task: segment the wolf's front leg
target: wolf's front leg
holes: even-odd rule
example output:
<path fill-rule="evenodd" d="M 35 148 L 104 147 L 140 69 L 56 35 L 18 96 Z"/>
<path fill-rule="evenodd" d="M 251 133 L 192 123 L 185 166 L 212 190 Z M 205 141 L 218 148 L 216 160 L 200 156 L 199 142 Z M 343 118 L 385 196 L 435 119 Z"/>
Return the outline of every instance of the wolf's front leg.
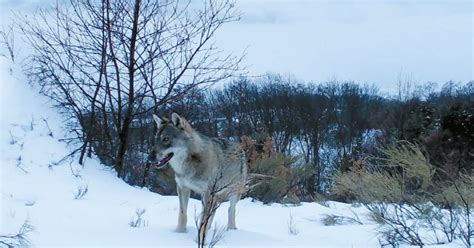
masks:
<path fill-rule="evenodd" d="M 235 209 L 236 205 L 240 198 L 240 194 L 234 194 L 229 197 L 229 201 L 228 218 L 228 223 L 227 228 L 228 230 L 233 229 L 237 229 L 235 219 Z"/>
<path fill-rule="evenodd" d="M 179 232 L 186 232 L 187 220 L 187 211 L 188 201 L 190 197 L 190 189 L 178 186 L 177 191 L 179 199 L 179 214 L 178 223 L 176 231 Z"/>

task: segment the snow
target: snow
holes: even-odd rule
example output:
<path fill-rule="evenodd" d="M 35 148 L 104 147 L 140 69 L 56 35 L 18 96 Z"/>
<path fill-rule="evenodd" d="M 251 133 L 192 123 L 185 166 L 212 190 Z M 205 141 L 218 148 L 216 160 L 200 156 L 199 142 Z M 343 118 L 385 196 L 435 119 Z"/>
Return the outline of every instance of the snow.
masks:
<path fill-rule="evenodd" d="M 52 106 L 47 98 L 38 94 L 37 89 L 31 88 L 17 67 L 9 63 L 5 58 L 0 58 L 1 95 L 0 166 L 1 215 L 0 220 L 0 235 L 16 233 L 27 219 L 35 229 L 27 236 L 34 247 L 118 247 L 142 247 L 146 246 L 169 247 L 195 247 L 197 232 L 194 221 L 201 208 L 199 200 L 191 200 L 188 210 L 188 233 L 173 232 L 177 223 L 178 201 L 177 196 L 164 196 L 151 192 L 145 188 L 139 188 L 128 185 L 118 178 L 113 170 L 101 164 L 96 159 L 89 159 L 84 166 L 79 165 L 75 159 L 58 165 L 54 164 L 69 152 L 69 148 L 59 140 L 66 132 L 62 124 L 62 118 Z M 367 220 L 367 209 L 337 202 L 317 203 L 304 203 L 298 206 L 287 206 L 279 204 L 265 205 L 247 198 L 240 201 L 237 206 L 237 224 L 239 229 L 225 232 L 224 238 L 218 243 L 218 247 L 379 247 L 376 231 L 377 226 Z M 328 214 L 332 214 L 352 217 L 356 213 L 365 224 L 349 224 L 337 226 L 324 226 L 321 220 Z M 224 203 L 216 214 L 215 225 L 222 226 L 226 224 L 228 203 Z M 128 225 L 139 209 L 145 209 L 144 226 L 135 228 Z M 89 189 L 82 199 L 75 199 L 75 195 L 79 188 Z M 292 236 L 289 231 L 290 220 L 297 234 Z"/>
<path fill-rule="evenodd" d="M 62 117 L 46 97 L 38 94 L 38 89 L 32 88 L 18 66 L 0 56 L 0 190 L 1 194 L 0 215 L 0 235 L 16 233 L 27 219 L 34 229 L 28 236 L 34 247 L 118 247 L 143 247 L 147 246 L 162 247 L 195 247 L 197 231 L 193 220 L 202 207 L 199 201 L 191 200 L 188 209 L 188 232 L 183 234 L 174 232 L 177 223 L 178 201 L 177 196 L 164 196 L 151 192 L 145 188 L 132 187 L 119 179 L 111 168 L 100 164 L 96 159 L 88 159 L 83 167 L 75 159 L 58 165 L 54 164 L 71 151 L 60 139 L 67 134 Z M 238 202 L 236 222 L 239 229 L 225 232 L 224 239 L 218 243 L 218 247 L 379 247 L 376 231 L 378 226 L 367 219 L 367 209 L 337 202 L 317 203 L 304 203 L 298 206 L 287 206 L 279 204 L 265 205 L 247 198 Z M 243 9 L 256 9 L 244 16 L 244 23 L 224 29 L 222 41 L 237 50 L 248 45 L 234 44 L 229 40 L 243 40 L 236 37 L 252 23 L 251 38 L 256 40 L 249 51 L 251 55 L 250 62 L 257 65 L 253 70 L 261 72 L 267 70 L 282 71 L 294 61 L 284 57 L 296 53 L 291 51 L 274 55 L 272 48 L 282 47 L 278 38 L 273 46 L 268 44 L 268 34 L 260 31 L 268 27 L 277 38 L 281 31 L 265 21 L 258 26 L 251 18 L 258 19 L 263 8 L 254 8 L 251 0 L 251 4 L 241 3 Z M 352 217 L 355 212 L 365 224 L 348 224 L 336 226 L 324 226 L 321 220 L 328 214 Z M 224 203 L 219 209 L 214 220 L 215 225 L 226 225 L 228 203 Z M 144 218 L 145 226 L 134 228 L 128 224 L 136 215 L 137 209 L 145 209 Z M 288 31 L 296 39 L 307 28 L 299 25 L 297 29 L 283 25 L 284 32 Z M 301 64 L 296 64 L 290 69 L 312 80 L 313 73 L 307 74 Z M 278 56 L 271 61 L 292 61 L 284 64 L 265 68 L 271 56 Z M 82 188 L 88 190 L 82 199 L 74 199 L 77 191 Z M 297 235 L 290 234 L 289 229 L 290 218 L 296 231 Z M 332 70 L 322 68 L 323 75 L 332 75 Z M 252 52 L 265 46 L 269 47 L 262 52 Z M 9 1 L 10 4 L 28 5 L 22 2 Z M 2 15 L 2 22 L 12 15 Z M 458 243 L 442 247 L 457 247 Z M 278 5 L 273 12 L 280 13 Z M 295 67 L 303 68 L 302 71 L 295 71 Z M 358 76 L 348 73 L 350 77 Z M 253 57 L 266 58 L 259 60 Z M 398 66 L 393 67 L 398 71 Z"/>
<path fill-rule="evenodd" d="M 10 64 L 3 57 L 0 62 L 1 92 L 1 185 L 1 223 L 0 234 L 15 234 L 27 219 L 35 229 L 28 236 L 34 247 L 72 246 L 80 247 L 89 246 L 183 246 L 194 247 L 197 233 L 193 220 L 201 208 L 199 200 L 191 200 L 188 210 L 188 232 L 184 234 L 173 232 L 177 223 L 178 201 L 176 196 L 164 196 L 151 192 L 146 189 L 129 186 L 117 177 L 115 172 L 108 167 L 101 165 L 94 159 L 89 159 L 82 168 L 75 160 L 56 165 L 55 163 L 70 151 L 63 142 L 58 141 L 65 133 L 61 117 L 51 105 L 47 98 L 38 94 L 36 89 L 30 87 L 16 66 Z M 327 227 L 320 223 L 325 214 L 350 214 L 352 210 L 365 212 L 363 209 L 351 209 L 349 205 L 338 203 L 330 203 L 331 208 L 315 203 L 305 203 L 299 206 L 291 207 L 278 204 L 267 205 L 244 198 L 237 206 L 237 218 L 238 230 L 226 232 L 223 240 L 218 244 L 223 247 L 300 246 L 313 246 L 319 244 L 328 247 L 376 247 L 378 243 L 374 231 L 374 225 L 352 225 Z M 145 209 L 144 219 L 145 227 L 133 228 L 129 224 L 137 209 Z M 215 223 L 222 226 L 226 224 L 228 203 L 224 203 L 216 214 Z M 298 231 L 298 235 L 290 235 L 288 228 L 290 214 L 293 219 L 294 226 Z M 87 187 L 88 191 L 82 199 L 74 199 L 77 189 Z M 46 124 L 43 119 L 47 120 L 52 136 Z"/>

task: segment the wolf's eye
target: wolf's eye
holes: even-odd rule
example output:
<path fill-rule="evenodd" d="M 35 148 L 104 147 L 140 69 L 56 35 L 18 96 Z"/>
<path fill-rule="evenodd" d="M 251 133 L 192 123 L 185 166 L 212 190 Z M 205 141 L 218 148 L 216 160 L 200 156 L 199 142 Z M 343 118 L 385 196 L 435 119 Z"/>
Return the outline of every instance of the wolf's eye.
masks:
<path fill-rule="evenodd" d="M 162 141 L 164 142 L 168 142 L 169 141 L 169 137 L 164 137 Z"/>

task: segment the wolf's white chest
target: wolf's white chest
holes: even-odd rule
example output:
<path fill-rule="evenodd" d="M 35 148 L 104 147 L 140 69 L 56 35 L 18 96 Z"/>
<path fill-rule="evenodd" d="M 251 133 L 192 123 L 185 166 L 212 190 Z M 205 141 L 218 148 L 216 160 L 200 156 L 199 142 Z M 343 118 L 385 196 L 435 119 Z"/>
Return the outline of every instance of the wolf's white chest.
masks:
<path fill-rule="evenodd" d="M 177 186 L 188 188 L 195 192 L 199 194 L 202 194 L 207 191 L 208 185 L 207 186 L 207 181 L 198 180 L 194 180 L 190 178 L 182 177 L 175 177 L 176 183 L 179 185 Z"/>

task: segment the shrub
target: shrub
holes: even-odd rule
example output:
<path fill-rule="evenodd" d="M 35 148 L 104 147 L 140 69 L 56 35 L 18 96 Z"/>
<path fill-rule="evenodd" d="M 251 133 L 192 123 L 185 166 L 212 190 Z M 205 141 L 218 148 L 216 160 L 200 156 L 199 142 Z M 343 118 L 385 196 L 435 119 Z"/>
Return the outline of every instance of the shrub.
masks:
<path fill-rule="evenodd" d="M 358 215 L 354 212 L 352 212 L 353 217 L 346 216 L 342 216 L 338 215 L 330 214 L 325 215 L 323 219 L 322 218 L 322 223 L 326 226 L 344 225 L 355 224 L 363 224 Z"/>
<path fill-rule="evenodd" d="M 307 165 L 298 165 L 296 157 L 288 157 L 274 150 L 272 140 L 267 136 L 260 134 L 254 139 L 246 136 L 242 137 L 242 146 L 246 154 L 248 161 L 250 181 L 249 189 L 247 195 L 253 198 L 261 201 L 265 203 L 279 202 L 297 204 L 300 202 L 298 197 L 302 192 L 301 186 L 306 179 L 311 175 L 311 171 Z"/>
<path fill-rule="evenodd" d="M 26 220 L 20 228 L 16 234 L 12 234 L 0 235 L 0 247 L 4 246 L 9 248 L 12 247 L 27 247 L 31 245 L 31 243 L 28 236 L 30 232 L 34 231 L 34 228 L 28 220 Z"/>
<path fill-rule="evenodd" d="M 275 202 L 281 200 L 285 194 L 288 185 L 285 177 L 280 177 L 276 176 L 278 170 L 282 170 L 281 166 L 284 162 L 284 158 L 280 156 L 272 158 L 263 158 L 256 161 L 254 165 L 255 167 L 254 173 L 263 175 L 267 175 L 270 177 L 263 178 L 256 186 L 251 189 L 250 194 L 255 198 L 265 203 Z"/>
<path fill-rule="evenodd" d="M 87 194 L 88 190 L 88 185 L 79 185 L 77 186 L 77 190 L 74 194 L 74 199 L 78 200 L 81 199 Z"/>
<path fill-rule="evenodd" d="M 363 203 L 370 203 L 376 201 L 393 202 L 400 201 L 403 195 L 402 188 L 402 184 L 398 178 L 394 176 L 390 176 L 387 172 L 371 173 L 365 169 L 357 169 L 336 176 L 336 185 L 333 191 L 336 195 L 344 195 L 346 199 L 355 199 Z"/>
<path fill-rule="evenodd" d="M 148 223 L 143 217 L 146 211 L 146 209 L 136 209 L 135 213 L 135 217 L 134 215 L 129 222 L 129 226 L 132 227 L 136 228 L 140 227 L 144 227 L 148 225 Z"/>
<path fill-rule="evenodd" d="M 462 239 L 466 246 L 470 248 L 473 234 L 472 211 L 474 200 L 474 181 L 472 176 L 465 175 L 458 179 L 441 183 L 435 180 L 436 169 L 428 160 L 418 145 L 406 142 L 401 142 L 393 146 L 382 150 L 382 156 L 377 158 L 365 167 L 357 167 L 336 176 L 335 181 L 334 194 L 343 195 L 364 204 L 371 213 L 371 219 L 380 224 L 379 233 L 382 240 L 380 245 L 390 245 L 395 246 L 401 243 L 405 243 L 422 247 L 428 244 L 440 244 L 450 242 L 457 238 Z"/>

